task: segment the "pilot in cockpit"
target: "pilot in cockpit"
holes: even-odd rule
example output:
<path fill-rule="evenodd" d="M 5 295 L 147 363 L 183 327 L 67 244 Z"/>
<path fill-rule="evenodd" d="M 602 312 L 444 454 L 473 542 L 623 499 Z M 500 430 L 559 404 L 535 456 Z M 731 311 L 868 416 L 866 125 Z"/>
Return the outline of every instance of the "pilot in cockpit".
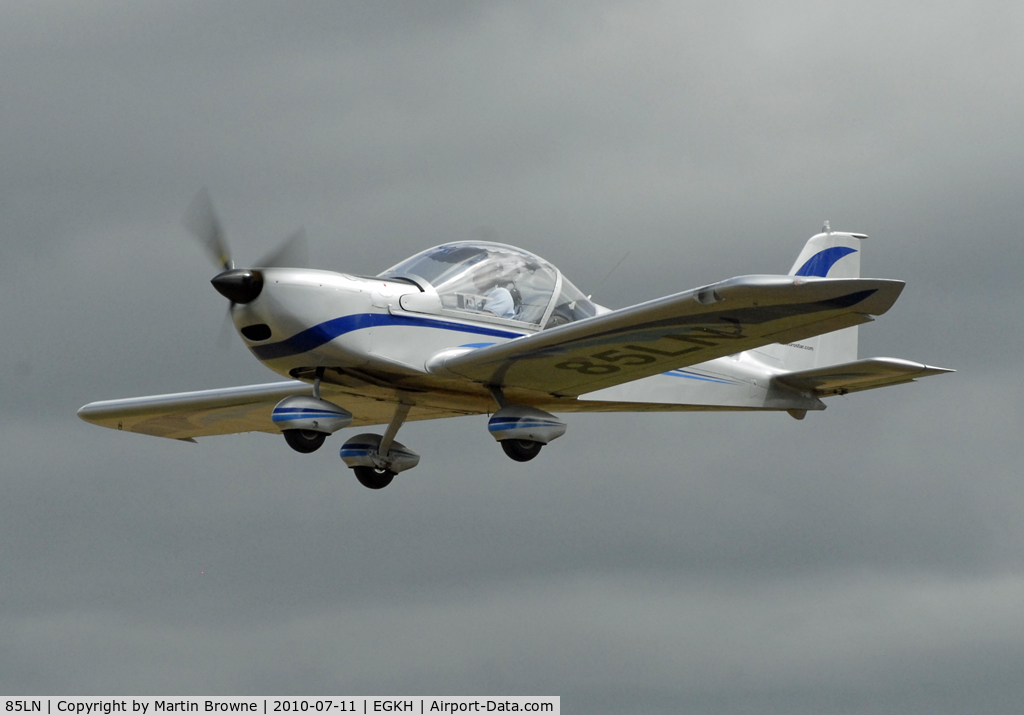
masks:
<path fill-rule="evenodd" d="M 502 318 L 515 318 L 517 306 L 513 295 L 514 285 L 509 276 L 504 275 L 503 267 L 497 262 L 483 267 L 473 275 L 473 282 L 480 295 L 484 297 L 484 301 L 481 307 L 483 311 L 490 313 Z"/>

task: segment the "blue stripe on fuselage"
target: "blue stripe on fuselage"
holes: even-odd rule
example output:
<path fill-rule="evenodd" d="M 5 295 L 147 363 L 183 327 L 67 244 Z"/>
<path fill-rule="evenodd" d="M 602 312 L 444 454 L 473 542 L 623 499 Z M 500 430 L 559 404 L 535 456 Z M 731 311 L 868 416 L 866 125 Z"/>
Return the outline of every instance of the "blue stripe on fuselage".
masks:
<path fill-rule="evenodd" d="M 286 357 L 310 351 L 344 334 L 358 330 L 382 326 L 404 326 L 438 328 L 452 331 L 483 335 L 492 337 L 511 338 L 521 337 L 522 333 L 419 317 L 394 315 L 381 313 L 365 313 L 345 316 L 324 322 L 277 343 L 250 348 L 257 358 L 264 361 Z"/>
<path fill-rule="evenodd" d="M 741 383 L 731 380 L 718 379 L 704 376 L 688 372 L 680 369 L 676 369 L 668 372 L 662 373 L 662 375 L 673 377 L 678 377 L 723 384 L 731 384 L 735 385 Z"/>

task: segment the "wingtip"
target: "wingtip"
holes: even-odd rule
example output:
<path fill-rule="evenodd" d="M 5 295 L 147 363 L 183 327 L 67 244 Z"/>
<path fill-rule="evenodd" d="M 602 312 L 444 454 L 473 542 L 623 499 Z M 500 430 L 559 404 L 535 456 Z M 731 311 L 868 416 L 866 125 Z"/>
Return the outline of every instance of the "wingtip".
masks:
<path fill-rule="evenodd" d="M 76 412 L 77 417 L 82 420 L 91 423 L 95 423 L 92 413 L 92 408 L 97 403 L 89 403 L 79 408 Z"/>

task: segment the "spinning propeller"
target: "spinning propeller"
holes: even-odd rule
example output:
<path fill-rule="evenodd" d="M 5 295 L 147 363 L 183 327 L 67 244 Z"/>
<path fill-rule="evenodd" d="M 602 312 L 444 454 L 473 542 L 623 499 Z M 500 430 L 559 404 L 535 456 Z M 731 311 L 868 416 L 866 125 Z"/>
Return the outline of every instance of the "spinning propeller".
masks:
<path fill-rule="evenodd" d="M 203 246 L 222 271 L 210 281 L 218 292 L 231 301 L 231 305 L 248 303 L 258 298 L 263 286 L 263 276 L 259 268 L 301 266 L 306 264 L 305 230 L 301 228 L 289 236 L 283 243 L 254 263 L 254 268 L 236 268 L 220 221 L 213 207 L 208 191 L 204 187 L 193 200 L 185 216 L 184 224 Z"/>
<path fill-rule="evenodd" d="M 257 261 L 253 268 L 241 269 L 235 267 L 222 225 L 214 209 L 207 189 L 203 187 L 192 201 L 184 219 L 185 226 L 198 240 L 222 270 L 211 281 L 216 290 L 230 301 L 218 344 L 227 348 L 227 339 L 232 326 L 231 311 L 235 304 L 249 303 L 258 297 L 263 288 L 263 275 L 259 268 L 294 266 L 304 266 L 306 262 L 306 246 L 304 229 L 300 228 L 289 236 L 283 243 Z"/>

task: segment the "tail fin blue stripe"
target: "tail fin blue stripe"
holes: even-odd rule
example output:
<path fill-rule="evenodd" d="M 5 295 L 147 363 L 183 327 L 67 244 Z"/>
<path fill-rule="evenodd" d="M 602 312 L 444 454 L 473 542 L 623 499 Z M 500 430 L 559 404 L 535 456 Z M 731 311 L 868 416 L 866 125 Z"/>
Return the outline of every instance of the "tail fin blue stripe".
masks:
<path fill-rule="evenodd" d="M 826 277 L 829 271 L 836 262 L 847 255 L 856 252 L 856 249 L 851 248 L 844 246 L 833 246 L 819 252 L 806 261 L 795 274 L 796 276 L 815 277 Z"/>

